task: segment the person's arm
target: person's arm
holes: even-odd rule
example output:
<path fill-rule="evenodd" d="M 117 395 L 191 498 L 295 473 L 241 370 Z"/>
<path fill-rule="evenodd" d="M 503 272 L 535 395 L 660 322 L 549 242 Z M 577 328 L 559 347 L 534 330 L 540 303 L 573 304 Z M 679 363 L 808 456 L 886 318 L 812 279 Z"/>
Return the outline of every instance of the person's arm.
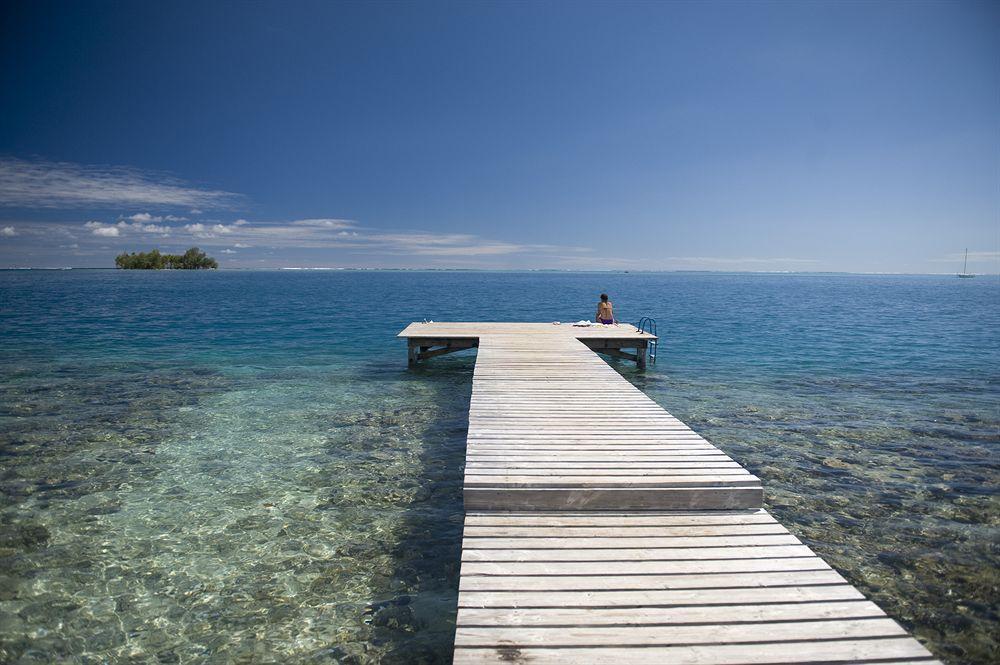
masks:
<path fill-rule="evenodd" d="M 599 302 L 594 318 L 595 322 L 599 323 L 600 322 L 600 318 L 601 306 Z"/>

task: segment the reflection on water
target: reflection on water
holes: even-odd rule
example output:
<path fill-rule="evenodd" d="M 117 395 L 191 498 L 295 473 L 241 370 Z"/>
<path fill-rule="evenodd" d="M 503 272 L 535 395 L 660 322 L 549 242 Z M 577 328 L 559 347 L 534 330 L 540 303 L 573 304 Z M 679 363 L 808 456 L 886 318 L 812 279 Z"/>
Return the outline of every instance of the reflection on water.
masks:
<path fill-rule="evenodd" d="M 565 303 L 585 302 L 601 290 L 621 294 L 616 307 L 658 317 L 665 341 L 658 364 L 642 375 L 625 363 L 613 363 L 628 379 L 763 478 L 768 507 L 791 529 L 949 663 L 995 663 L 1000 589 L 1000 444 L 1000 285 L 984 281 L 962 286 L 936 278 L 436 273 L 280 273 L 142 274 L 74 272 L 0 275 L 0 662 L 22 663 L 321 662 L 370 663 L 448 662 L 452 648 L 462 520 L 461 483 L 473 354 L 442 357 L 409 372 L 396 333 L 409 320 L 509 320 L 508 312 L 533 311 L 539 320 L 580 319 Z M 356 316 L 345 322 L 327 304 L 331 292 L 350 301 Z"/>

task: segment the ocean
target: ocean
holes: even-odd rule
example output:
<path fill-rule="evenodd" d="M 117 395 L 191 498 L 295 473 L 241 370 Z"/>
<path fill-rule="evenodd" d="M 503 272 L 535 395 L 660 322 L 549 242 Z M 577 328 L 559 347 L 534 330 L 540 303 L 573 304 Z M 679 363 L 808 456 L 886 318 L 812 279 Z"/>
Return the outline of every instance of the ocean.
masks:
<path fill-rule="evenodd" d="M 610 361 L 624 377 L 764 480 L 766 506 L 789 528 L 948 663 L 995 663 L 1000 649 L 1000 282 L 997 277 L 765 274 L 386 271 L 0 271 L 0 663 L 448 662 L 450 656 L 459 566 L 462 467 L 474 352 L 445 356 L 408 370 L 405 343 L 394 335 L 412 320 L 572 321 L 593 316 L 599 292 L 608 292 L 621 321 L 655 317 L 661 339 L 658 361 L 642 374 L 627 362 Z"/>

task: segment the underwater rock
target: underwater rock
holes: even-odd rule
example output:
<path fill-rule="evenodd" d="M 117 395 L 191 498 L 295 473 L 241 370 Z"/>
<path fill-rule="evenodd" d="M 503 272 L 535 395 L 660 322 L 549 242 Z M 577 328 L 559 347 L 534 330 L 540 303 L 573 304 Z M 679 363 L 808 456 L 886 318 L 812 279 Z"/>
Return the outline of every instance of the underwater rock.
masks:
<path fill-rule="evenodd" d="M 50 539 L 50 532 L 41 524 L 5 524 L 0 532 L 0 547 L 12 548 L 33 549 L 42 546 Z"/>
<path fill-rule="evenodd" d="M 383 665 L 436 665 L 451 662 L 429 645 L 408 643 L 387 652 L 379 661 Z"/>
<path fill-rule="evenodd" d="M 18 579 L 4 575 L 0 577 L 0 601 L 7 601 L 16 599 L 19 595 L 19 584 Z"/>
<path fill-rule="evenodd" d="M 359 656 L 350 653 L 340 646 L 328 647 L 309 654 L 309 662 L 322 663 L 331 662 L 340 665 L 360 665 L 363 661 Z"/>
<path fill-rule="evenodd" d="M 410 632 L 414 632 L 417 628 L 411 607 L 386 607 L 375 613 L 371 620 L 371 624 L 378 627 L 382 627 Z"/>
<path fill-rule="evenodd" d="M 399 596 L 388 601 L 384 601 L 376 605 L 377 607 L 392 606 L 406 606 L 410 605 L 412 601 L 411 597 L 407 595 L 402 595 L 404 596 Z"/>

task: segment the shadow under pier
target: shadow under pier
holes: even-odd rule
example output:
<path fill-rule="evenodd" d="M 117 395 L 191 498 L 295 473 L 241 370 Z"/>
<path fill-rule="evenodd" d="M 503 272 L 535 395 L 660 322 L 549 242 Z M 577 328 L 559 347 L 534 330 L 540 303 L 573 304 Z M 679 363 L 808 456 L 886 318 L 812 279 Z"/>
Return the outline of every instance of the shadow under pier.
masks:
<path fill-rule="evenodd" d="M 441 360 L 433 365 L 401 370 L 397 378 L 420 395 L 418 401 L 423 411 L 405 435 L 411 439 L 415 457 L 410 467 L 413 476 L 418 478 L 419 488 L 405 507 L 397 528 L 391 553 L 392 571 L 380 586 L 373 589 L 374 600 L 366 611 L 365 621 L 372 627 L 372 644 L 381 654 L 380 663 L 447 663 L 452 661 L 464 515 L 462 493 L 468 416 L 475 354 L 463 354 Z"/>

